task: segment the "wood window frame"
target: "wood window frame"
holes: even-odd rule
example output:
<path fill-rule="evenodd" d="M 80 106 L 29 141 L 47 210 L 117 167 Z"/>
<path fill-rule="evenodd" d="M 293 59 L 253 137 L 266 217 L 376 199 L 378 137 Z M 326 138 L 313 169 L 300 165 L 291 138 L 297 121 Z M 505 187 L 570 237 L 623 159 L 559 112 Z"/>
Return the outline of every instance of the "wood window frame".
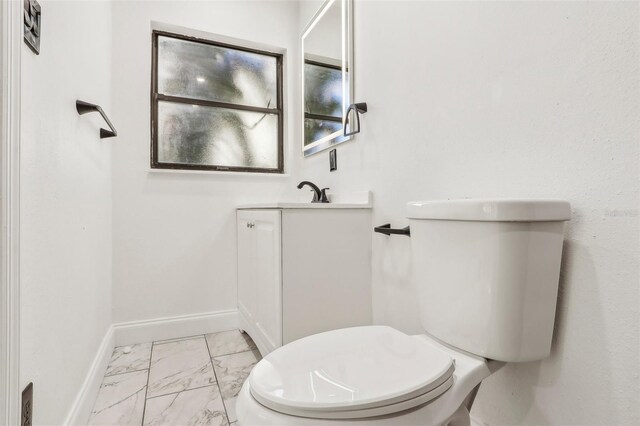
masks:
<path fill-rule="evenodd" d="M 284 174 L 284 118 L 283 95 L 283 54 L 244 46 L 221 42 L 160 30 L 152 30 L 152 59 L 151 82 L 151 130 L 150 167 L 154 169 L 187 170 L 238 172 Z M 238 166 L 204 165 L 200 164 L 171 163 L 158 161 L 158 105 L 159 101 L 228 109 L 240 111 L 259 112 L 277 115 L 278 134 L 277 139 L 277 159 L 278 163 L 276 168 L 265 168 Z M 171 96 L 158 93 L 158 40 L 160 36 L 247 52 L 276 58 L 276 89 L 277 99 L 276 108 L 263 108 L 217 101 Z"/>

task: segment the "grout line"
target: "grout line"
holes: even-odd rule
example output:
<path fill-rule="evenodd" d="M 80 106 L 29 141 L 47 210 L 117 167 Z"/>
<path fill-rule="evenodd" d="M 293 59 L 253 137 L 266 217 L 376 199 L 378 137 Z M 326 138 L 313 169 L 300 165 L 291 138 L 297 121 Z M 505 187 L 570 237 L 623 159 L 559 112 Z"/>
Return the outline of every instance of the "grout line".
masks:
<path fill-rule="evenodd" d="M 216 355 L 215 356 L 210 353 L 210 357 L 212 358 L 216 358 L 226 356 L 238 354 L 246 352 L 254 351 L 252 349 L 248 349 L 246 350 L 239 351 L 237 352 L 233 352 Z"/>
<path fill-rule="evenodd" d="M 217 384 L 211 384 L 209 385 L 205 385 L 197 387 L 186 389 L 181 390 L 176 392 L 174 392 L 158 395 L 151 396 L 145 399 L 148 400 L 153 399 L 165 396 L 173 395 L 192 391 L 215 386 Z"/>
<path fill-rule="evenodd" d="M 236 355 L 248 352 L 259 352 L 257 348 L 255 349 L 250 349 L 242 351 L 225 354 L 221 355 L 211 356 L 212 360 L 214 358 L 218 358 L 227 357 L 232 355 Z"/>
<path fill-rule="evenodd" d="M 220 386 L 215 369 L 215 367 L 213 363 L 213 356 L 212 358 L 211 353 L 206 337 L 205 339 L 205 344 L 206 344 L 209 355 L 210 364 L 211 364 L 214 375 L 214 377 L 216 381 L 216 385 L 218 389 L 222 403 L 226 418 L 227 418 L 227 422 L 230 426 L 231 423 L 229 419 L 228 411 L 225 403 L 225 399 L 223 397 Z"/>
<path fill-rule="evenodd" d="M 144 421 L 146 413 L 147 397 L 149 388 L 150 370 L 152 360 L 153 350 L 155 344 L 152 341 L 149 360 L 149 365 L 147 371 L 147 383 L 145 391 L 145 396 L 144 400 L 143 413 L 141 425 L 142 426 L 144 425 Z"/>
<path fill-rule="evenodd" d="M 144 371 L 149 369 L 147 368 L 143 368 L 134 370 L 128 371 L 126 371 L 118 373 L 108 374 L 110 375 L 105 375 L 103 378 L 111 377 L 130 373 Z"/>

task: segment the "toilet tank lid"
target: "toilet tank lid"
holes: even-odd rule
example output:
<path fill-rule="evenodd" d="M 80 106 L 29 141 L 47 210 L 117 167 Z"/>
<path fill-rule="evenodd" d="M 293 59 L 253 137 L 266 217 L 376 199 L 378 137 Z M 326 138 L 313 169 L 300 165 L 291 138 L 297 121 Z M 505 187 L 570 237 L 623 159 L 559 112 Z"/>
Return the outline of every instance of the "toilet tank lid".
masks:
<path fill-rule="evenodd" d="M 561 221 L 571 220 L 571 208 L 569 202 L 555 199 L 451 199 L 445 200 L 414 201 L 408 203 L 408 218 L 413 219 L 477 221 L 514 222 Z"/>

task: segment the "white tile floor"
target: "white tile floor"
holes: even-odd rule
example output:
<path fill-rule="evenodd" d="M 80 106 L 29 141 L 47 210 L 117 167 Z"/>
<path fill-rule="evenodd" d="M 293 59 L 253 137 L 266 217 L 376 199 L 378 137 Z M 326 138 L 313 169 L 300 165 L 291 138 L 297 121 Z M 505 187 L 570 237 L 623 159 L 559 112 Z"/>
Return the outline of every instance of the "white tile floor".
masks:
<path fill-rule="evenodd" d="M 89 421 L 89 425 L 221 425 L 229 425 L 235 422 L 235 399 L 243 383 L 261 356 L 249 336 L 236 330 L 218 333 L 133 345 L 130 353 L 125 354 L 120 347 L 115 349 L 109 364 Z"/>

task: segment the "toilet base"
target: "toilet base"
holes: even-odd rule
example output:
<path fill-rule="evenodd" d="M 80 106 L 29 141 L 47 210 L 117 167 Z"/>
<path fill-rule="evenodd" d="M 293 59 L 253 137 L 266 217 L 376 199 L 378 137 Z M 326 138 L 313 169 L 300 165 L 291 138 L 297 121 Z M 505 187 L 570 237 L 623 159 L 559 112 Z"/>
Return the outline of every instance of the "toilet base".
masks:
<path fill-rule="evenodd" d="M 465 405 L 461 405 L 456 411 L 442 426 L 470 426 L 470 415 L 468 410 Z"/>

